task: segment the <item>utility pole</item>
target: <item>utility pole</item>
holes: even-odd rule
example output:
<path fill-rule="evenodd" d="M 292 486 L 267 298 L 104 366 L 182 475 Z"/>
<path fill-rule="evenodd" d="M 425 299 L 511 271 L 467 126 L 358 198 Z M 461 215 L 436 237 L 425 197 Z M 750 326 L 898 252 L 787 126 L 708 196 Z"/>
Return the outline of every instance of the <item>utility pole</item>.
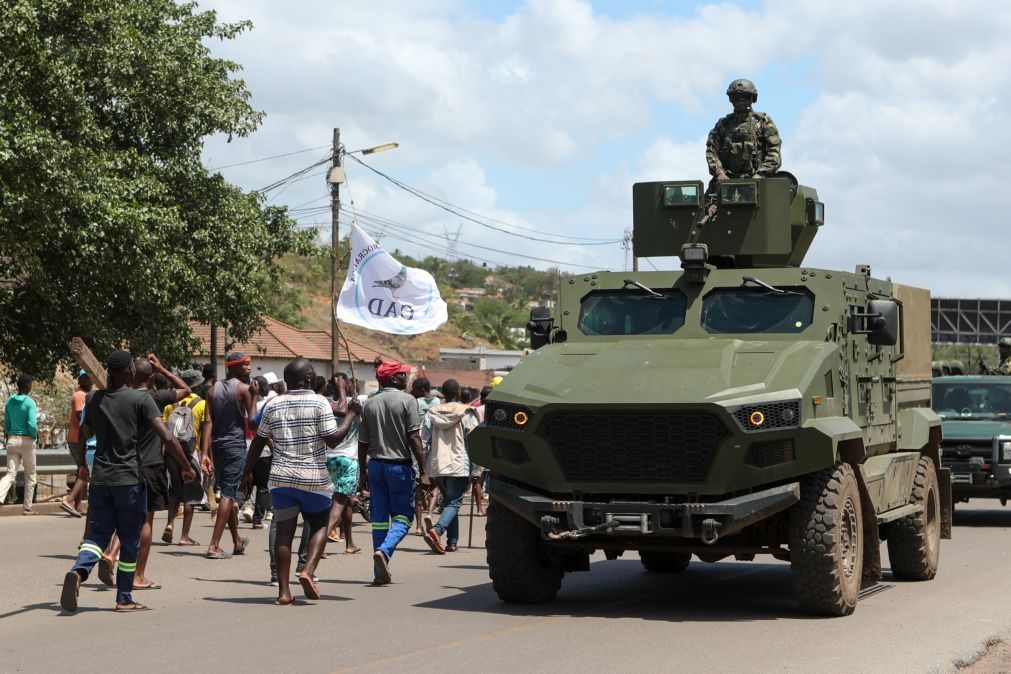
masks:
<path fill-rule="evenodd" d="M 339 182 L 330 182 L 331 196 L 332 222 L 332 254 L 331 277 L 331 376 L 337 373 L 339 369 L 339 342 L 336 312 L 338 300 L 338 282 L 340 269 L 339 240 L 339 217 L 340 211 Z M 333 134 L 332 164 L 334 168 L 341 166 L 340 129 L 334 127 Z"/>

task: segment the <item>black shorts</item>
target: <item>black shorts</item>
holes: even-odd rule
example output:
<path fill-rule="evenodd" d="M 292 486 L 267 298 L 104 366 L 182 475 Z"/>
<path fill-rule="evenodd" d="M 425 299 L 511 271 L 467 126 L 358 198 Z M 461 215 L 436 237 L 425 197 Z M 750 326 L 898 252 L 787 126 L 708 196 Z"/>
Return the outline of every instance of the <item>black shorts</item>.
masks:
<path fill-rule="evenodd" d="M 164 511 L 168 509 L 168 505 L 169 487 L 164 464 L 154 466 L 145 466 L 141 468 L 141 476 L 145 480 L 147 487 L 147 508 L 148 512 Z"/>

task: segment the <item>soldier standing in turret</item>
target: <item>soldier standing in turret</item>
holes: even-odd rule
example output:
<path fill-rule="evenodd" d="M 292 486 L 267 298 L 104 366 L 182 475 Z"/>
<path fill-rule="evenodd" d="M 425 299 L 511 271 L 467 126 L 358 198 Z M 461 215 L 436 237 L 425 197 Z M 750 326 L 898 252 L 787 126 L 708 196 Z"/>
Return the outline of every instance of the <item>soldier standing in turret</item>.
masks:
<path fill-rule="evenodd" d="M 716 179 L 763 177 L 776 173 L 782 164 L 781 153 L 781 141 L 777 127 L 768 114 L 752 110 L 752 104 L 758 101 L 757 89 L 751 81 L 746 79 L 736 79 L 728 86 L 727 93 L 735 111 L 719 120 L 707 138 L 706 157 L 710 173 Z"/>
<path fill-rule="evenodd" d="M 998 343 L 998 347 L 999 363 L 992 373 L 1000 375 L 1011 375 L 1011 338 L 1007 337 L 1001 337 Z"/>

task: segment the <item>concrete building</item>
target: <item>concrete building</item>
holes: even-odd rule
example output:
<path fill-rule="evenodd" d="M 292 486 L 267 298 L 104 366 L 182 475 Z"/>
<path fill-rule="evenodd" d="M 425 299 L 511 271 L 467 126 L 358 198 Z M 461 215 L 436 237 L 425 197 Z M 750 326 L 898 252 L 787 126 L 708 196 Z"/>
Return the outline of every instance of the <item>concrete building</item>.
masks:
<path fill-rule="evenodd" d="M 440 363 L 450 363 L 462 361 L 474 364 L 477 370 L 499 371 L 507 371 L 513 368 L 526 353 L 521 350 L 496 350 L 480 347 L 472 349 L 440 348 Z"/>

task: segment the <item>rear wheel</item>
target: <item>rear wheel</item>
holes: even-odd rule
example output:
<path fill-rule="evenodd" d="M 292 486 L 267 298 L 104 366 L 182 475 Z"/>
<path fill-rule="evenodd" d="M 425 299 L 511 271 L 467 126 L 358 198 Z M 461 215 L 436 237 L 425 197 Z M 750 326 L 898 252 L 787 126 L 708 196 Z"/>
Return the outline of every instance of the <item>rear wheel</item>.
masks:
<path fill-rule="evenodd" d="M 540 603 L 550 601 L 557 595 L 564 572 L 558 561 L 550 558 L 537 528 L 501 504 L 489 509 L 487 513 L 486 536 L 487 560 L 494 590 L 501 600 L 510 603 Z"/>
<path fill-rule="evenodd" d="M 801 483 L 801 500 L 792 508 L 790 526 L 790 554 L 795 592 L 802 609 L 823 615 L 838 616 L 851 614 L 856 608 L 862 578 L 863 552 L 862 512 L 858 484 L 852 468 L 847 464 L 838 463 L 832 467 L 805 477 Z"/>
<path fill-rule="evenodd" d="M 653 573 L 677 573 L 685 571 L 688 567 L 690 563 L 691 557 L 691 553 L 678 553 L 658 551 L 639 551 L 640 560 L 646 571 Z"/>
<path fill-rule="evenodd" d="M 936 471 L 932 460 L 927 457 L 920 457 L 909 503 L 922 505 L 922 510 L 917 514 L 905 517 L 888 524 L 887 535 L 888 551 L 893 575 L 900 580 L 922 581 L 934 578 L 938 567 L 940 542 L 940 499 Z"/>

